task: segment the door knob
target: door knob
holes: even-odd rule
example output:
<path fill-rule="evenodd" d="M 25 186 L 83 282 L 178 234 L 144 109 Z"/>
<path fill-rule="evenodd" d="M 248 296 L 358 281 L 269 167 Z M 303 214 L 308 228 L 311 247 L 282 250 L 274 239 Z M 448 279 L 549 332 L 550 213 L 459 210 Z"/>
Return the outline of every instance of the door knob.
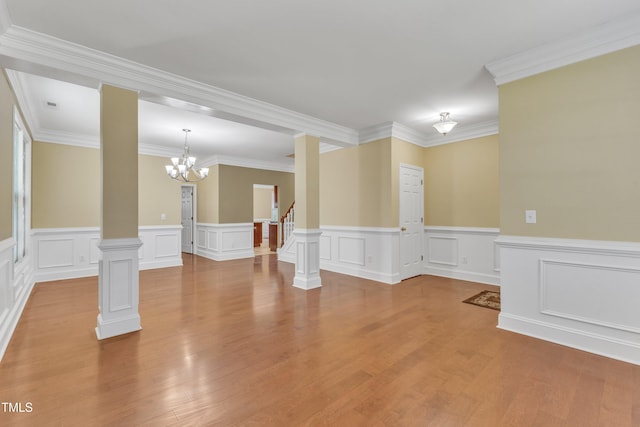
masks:
<path fill-rule="evenodd" d="M 401 227 L 401 231 L 404 231 L 402 232 L 406 231 L 406 227 Z"/>

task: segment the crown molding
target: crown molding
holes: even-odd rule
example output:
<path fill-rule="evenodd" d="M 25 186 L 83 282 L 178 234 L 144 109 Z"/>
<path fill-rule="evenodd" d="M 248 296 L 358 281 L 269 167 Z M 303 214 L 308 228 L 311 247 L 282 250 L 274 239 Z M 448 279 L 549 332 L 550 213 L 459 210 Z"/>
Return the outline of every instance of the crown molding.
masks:
<path fill-rule="evenodd" d="M 584 32 L 507 57 L 489 63 L 484 66 L 492 75 L 497 85 L 500 85 L 595 57 L 640 44 L 640 13 L 628 16 L 624 18 L 608 22 Z"/>
<path fill-rule="evenodd" d="M 0 37 L 0 54 L 18 61 L 16 66 L 26 61 L 25 68 L 34 64 L 58 70 L 120 87 L 136 90 L 156 96 L 169 97 L 204 106 L 219 112 L 227 118 L 241 122 L 246 121 L 254 125 L 263 123 L 265 127 L 271 129 L 275 126 L 290 130 L 294 133 L 301 132 L 315 135 L 326 140 L 333 141 L 348 145 L 358 145 L 358 132 L 349 128 L 199 82 L 93 49 L 11 24 Z"/>
<path fill-rule="evenodd" d="M 32 130 L 34 141 L 81 147 L 99 149 L 100 147 L 100 139 L 99 135 L 86 134 L 82 134 L 71 132 L 67 132 L 43 128 L 37 128 Z"/>
<path fill-rule="evenodd" d="M 7 77 L 15 95 L 22 114 L 27 126 L 32 134 L 40 128 L 40 125 L 37 114 L 32 113 L 37 110 L 30 100 L 32 98 L 28 96 L 29 87 L 24 78 L 23 74 L 10 69 L 5 69 Z"/>
<path fill-rule="evenodd" d="M 273 171 L 293 173 L 295 172 L 295 168 L 293 164 L 288 164 L 277 162 L 259 160 L 220 155 L 215 155 L 198 162 L 204 167 L 210 167 L 216 165 L 223 165 L 241 167 Z"/>
<path fill-rule="evenodd" d="M 444 136 L 436 132 L 429 137 L 424 134 L 409 127 L 396 122 L 386 122 L 378 125 L 365 128 L 360 131 L 360 143 L 363 144 L 370 142 L 392 137 L 423 147 L 429 147 L 492 135 L 498 133 L 498 121 L 490 121 L 467 126 L 459 125 L 450 133 Z"/>
<path fill-rule="evenodd" d="M 490 121 L 469 125 L 458 125 L 451 132 L 446 135 L 442 135 L 434 131 L 434 135 L 427 138 L 424 147 L 428 147 L 463 141 L 497 134 L 499 133 L 498 120 L 494 121 Z"/>

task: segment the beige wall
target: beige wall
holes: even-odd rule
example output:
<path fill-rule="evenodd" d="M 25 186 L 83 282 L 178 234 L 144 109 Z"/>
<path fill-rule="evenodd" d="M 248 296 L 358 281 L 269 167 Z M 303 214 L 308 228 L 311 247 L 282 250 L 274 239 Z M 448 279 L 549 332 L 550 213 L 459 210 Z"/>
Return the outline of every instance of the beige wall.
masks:
<path fill-rule="evenodd" d="M 15 104 L 14 96 L 3 70 L 0 74 L 0 241 L 10 238 L 12 236 L 13 176 L 13 108 Z"/>
<path fill-rule="evenodd" d="M 481 227 L 499 228 L 499 140 L 498 135 L 489 136 L 424 149 L 425 187 L 425 225 L 438 226 Z"/>
<path fill-rule="evenodd" d="M 102 238 L 107 239 L 130 238 L 138 236 L 138 167 L 138 92 L 103 84 L 100 93 L 100 134 L 101 206 L 100 229 Z"/>
<path fill-rule="evenodd" d="M 207 178 L 197 183 L 197 221 L 201 223 L 219 224 L 219 187 L 220 165 L 214 165 L 209 167 L 209 174 Z"/>
<path fill-rule="evenodd" d="M 32 152 L 32 228 L 98 227 L 100 223 L 100 154 L 98 149 L 38 142 L 34 142 Z M 180 225 L 180 184 L 167 177 L 164 166 L 169 160 L 162 157 L 140 155 L 138 159 L 139 215 L 140 226 L 155 225 Z M 61 173 L 60 165 L 72 164 L 73 174 Z M 168 216 L 164 222 L 159 218 L 163 212 Z"/>
<path fill-rule="evenodd" d="M 279 217 L 283 214 L 293 201 L 294 197 L 294 174 L 290 173 L 224 165 L 217 165 L 218 180 L 207 183 L 209 177 L 198 185 L 198 222 L 219 223 L 253 223 L 253 184 L 278 185 L 279 210 Z M 215 192 L 216 182 L 218 193 L 218 221 L 215 221 L 215 206 L 214 197 L 211 193 Z M 202 202 L 207 204 L 201 207 Z"/>
<path fill-rule="evenodd" d="M 176 225 L 181 224 L 181 183 L 169 178 L 166 174 L 165 165 L 170 164 L 170 159 L 163 157 L 144 155 L 139 155 L 138 160 L 138 165 L 139 175 L 138 179 L 139 217 L 139 224 L 143 226 L 156 225 Z M 162 214 L 166 214 L 166 220 L 161 219 Z"/>
<path fill-rule="evenodd" d="M 257 187 L 259 188 L 254 188 L 253 195 L 253 219 L 267 219 L 271 218 L 271 209 L 273 193 L 272 189 Z"/>
<path fill-rule="evenodd" d="M 320 225 L 331 225 L 371 227 L 388 227 L 397 226 L 393 221 L 392 213 L 391 170 L 391 139 L 387 138 L 353 147 L 338 150 L 325 153 L 320 156 Z M 397 223 L 397 211 L 395 217 Z"/>
<path fill-rule="evenodd" d="M 93 227 L 98 227 L 100 223 L 100 154 L 98 149 L 79 147 L 57 144 L 34 142 L 32 148 L 32 228 Z"/>
<path fill-rule="evenodd" d="M 504 85 L 500 89 L 500 226 L 502 234 L 515 235 L 623 241 L 640 241 L 640 166 L 640 45 Z M 526 209 L 537 210 L 537 224 L 526 224 L 524 218 Z"/>

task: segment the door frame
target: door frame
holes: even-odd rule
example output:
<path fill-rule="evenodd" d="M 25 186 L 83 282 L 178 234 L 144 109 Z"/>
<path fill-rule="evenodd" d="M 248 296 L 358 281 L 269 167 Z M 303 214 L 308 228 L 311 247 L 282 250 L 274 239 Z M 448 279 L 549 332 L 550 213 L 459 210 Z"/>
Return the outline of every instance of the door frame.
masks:
<path fill-rule="evenodd" d="M 181 199 L 180 197 L 181 204 L 180 208 L 181 226 L 182 224 L 182 189 L 186 187 L 190 188 L 192 191 L 192 226 L 191 228 L 192 232 L 191 240 L 193 243 L 191 249 L 191 254 L 196 254 L 197 250 L 197 243 L 196 238 L 197 234 L 196 230 L 197 218 L 197 187 L 195 184 L 191 184 L 183 183 L 180 188 L 181 190 Z M 182 250 L 182 242 L 181 244 L 181 252 Z"/>
<path fill-rule="evenodd" d="M 403 205 L 401 201 L 402 193 L 402 169 L 411 169 L 420 172 L 421 176 L 421 185 L 422 189 L 420 198 L 421 226 L 420 234 L 421 236 L 420 253 L 421 259 L 420 270 L 418 274 L 408 273 L 403 267 L 403 254 L 406 249 L 403 246 L 402 230 L 400 230 L 400 235 L 398 247 L 400 278 L 402 280 L 419 275 L 424 274 L 424 203 L 425 199 L 424 190 L 424 168 L 422 167 L 404 163 L 400 163 L 398 170 L 398 215 L 399 227 L 402 227 L 402 211 Z"/>

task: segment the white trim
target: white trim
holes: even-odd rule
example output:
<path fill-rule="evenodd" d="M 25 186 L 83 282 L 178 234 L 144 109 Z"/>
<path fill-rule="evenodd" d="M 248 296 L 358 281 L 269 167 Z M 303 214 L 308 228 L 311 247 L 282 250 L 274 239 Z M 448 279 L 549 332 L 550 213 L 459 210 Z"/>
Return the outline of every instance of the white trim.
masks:
<path fill-rule="evenodd" d="M 573 35 L 508 57 L 491 62 L 485 65 L 486 69 L 492 74 L 497 85 L 500 85 L 541 73 L 640 44 L 640 14 L 632 14 Z"/>
<path fill-rule="evenodd" d="M 498 121 L 489 121 L 468 125 L 460 124 L 455 130 L 446 135 L 442 135 L 436 132 L 428 135 L 409 127 L 396 122 L 387 122 L 361 129 L 359 133 L 359 143 L 363 144 L 387 138 L 393 137 L 424 148 L 462 141 L 477 138 L 498 134 Z"/>
<path fill-rule="evenodd" d="M 320 237 L 323 232 L 319 229 L 302 229 L 298 228 L 293 230 L 292 235 L 295 239 L 296 251 L 296 258 L 294 272 L 293 286 L 300 289 L 309 290 L 321 287 L 322 282 L 320 275 Z"/>
<path fill-rule="evenodd" d="M 600 334 L 558 325 L 554 323 L 535 320 L 525 317 L 507 313 L 499 313 L 498 328 L 562 345 L 633 364 L 640 365 L 640 344 L 629 340 L 623 340 Z"/>
<path fill-rule="evenodd" d="M 0 360 L 2 360 L 17 325 L 26 305 L 33 288 L 34 282 L 31 267 L 31 263 L 25 258 L 25 262 L 19 269 L 23 271 L 17 272 L 13 259 L 13 250 L 15 243 L 12 237 L 11 238 L 0 241 L 0 292 L 4 294 L 5 307 L 0 306 Z"/>
<path fill-rule="evenodd" d="M 589 240 L 548 238 L 536 237 L 520 236 L 500 235 L 496 241 L 497 245 L 502 248 L 527 249 L 535 249 L 550 250 L 577 253 L 600 255 L 622 256 L 629 257 L 636 257 L 640 258 L 640 243 L 632 242 L 599 241 Z"/>
<path fill-rule="evenodd" d="M 98 275 L 99 271 L 98 265 L 100 257 L 99 249 L 97 245 L 100 241 L 100 227 L 70 227 L 68 228 L 51 228 L 31 230 L 31 236 L 33 252 L 34 277 L 36 282 L 43 282 L 83 277 L 94 276 Z M 144 244 L 139 250 L 139 269 L 143 270 L 178 266 L 182 266 L 181 247 L 181 225 L 161 225 L 157 226 L 139 226 L 139 238 Z M 56 264 L 55 260 L 62 261 Z"/>
<path fill-rule="evenodd" d="M 322 234 L 319 238 L 320 262 L 320 269 L 390 284 L 400 283 L 399 260 L 399 228 L 336 226 L 323 225 L 319 228 Z M 287 240 L 284 247 L 278 249 L 278 261 L 296 263 L 296 233 Z"/>
<path fill-rule="evenodd" d="M 430 147 L 452 143 L 499 134 L 498 120 L 494 121 L 482 122 L 481 123 L 466 125 L 463 123 L 459 124 L 455 129 L 446 135 L 442 135 L 436 132 L 431 136 L 428 137 L 425 147 Z"/>
<path fill-rule="evenodd" d="M 499 286 L 501 282 L 499 274 L 499 256 L 495 242 L 499 235 L 499 228 L 469 227 L 424 226 L 424 274 L 432 275 L 495 285 Z"/>
<path fill-rule="evenodd" d="M 501 261 L 501 310 L 498 326 L 504 329 L 636 364 L 640 364 L 640 313 L 637 309 L 636 301 L 640 300 L 640 243 L 546 238 L 522 236 L 500 236 L 497 240 Z"/>
<path fill-rule="evenodd" d="M 274 162 L 229 156 L 216 155 L 204 159 L 198 163 L 203 166 L 210 167 L 214 165 L 224 165 L 242 167 L 265 170 L 294 173 L 295 168 L 293 164 L 287 164 L 280 162 Z M 286 161 L 292 163 L 293 163 L 293 158 Z"/>
<path fill-rule="evenodd" d="M 300 131 L 318 136 L 323 139 L 349 145 L 356 145 L 358 136 L 356 131 L 343 126 L 280 107 L 157 69 L 77 44 L 73 43 L 15 25 L 11 25 L 0 37 L 0 54 L 17 60 L 16 67 L 28 68 L 28 63 L 57 69 L 80 76 L 95 80 L 94 87 L 103 82 L 122 87 L 141 91 L 141 98 L 153 98 L 159 95 L 194 103 L 224 113 L 225 118 L 271 129 L 275 126 L 293 133 Z"/>
<path fill-rule="evenodd" d="M 137 237 L 133 238 L 102 239 L 98 246 L 102 253 L 100 263 L 99 286 L 99 299 L 98 303 L 100 311 L 97 318 L 96 335 L 99 340 L 141 330 L 140 317 L 138 312 L 139 296 L 139 250 L 143 242 Z"/>
<path fill-rule="evenodd" d="M 195 254 L 216 261 L 223 261 L 236 259 L 253 258 L 255 255 L 253 244 L 253 223 L 230 223 L 224 224 L 196 223 L 196 227 Z"/>

